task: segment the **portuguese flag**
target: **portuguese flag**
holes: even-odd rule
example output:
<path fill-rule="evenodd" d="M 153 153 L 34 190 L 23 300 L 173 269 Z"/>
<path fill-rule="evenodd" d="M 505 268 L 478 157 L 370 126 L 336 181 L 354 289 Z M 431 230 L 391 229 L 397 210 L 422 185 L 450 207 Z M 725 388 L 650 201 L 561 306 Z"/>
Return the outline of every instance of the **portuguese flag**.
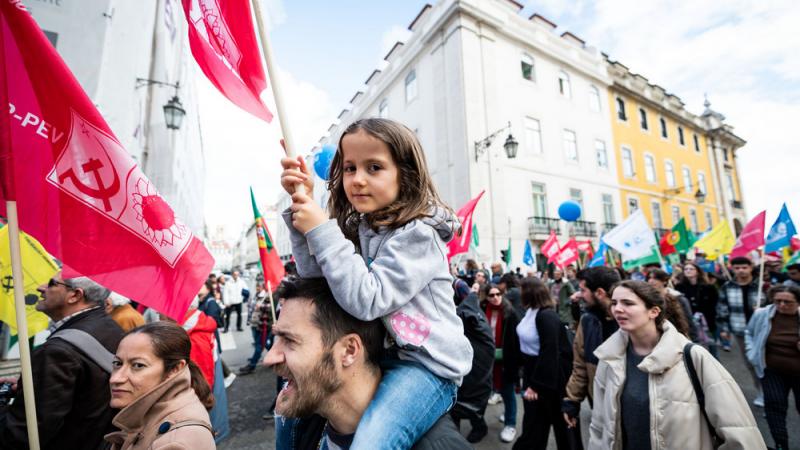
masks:
<path fill-rule="evenodd" d="M 273 290 L 277 288 L 285 274 L 284 268 L 277 251 L 274 247 L 271 236 L 263 219 L 257 207 L 252 188 L 250 188 L 252 206 L 254 214 L 256 231 L 261 266 L 263 271 L 264 281 L 269 290 Z"/>
<path fill-rule="evenodd" d="M 662 236 L 659 245 L 661 254 L 665 256 L 676 252 L 683 254 L 687 253 L 692 247 L 697 238 L 687 229 L 684 218 L 681 218 L 679 222 L 673 226 L 671 230 Z"/>

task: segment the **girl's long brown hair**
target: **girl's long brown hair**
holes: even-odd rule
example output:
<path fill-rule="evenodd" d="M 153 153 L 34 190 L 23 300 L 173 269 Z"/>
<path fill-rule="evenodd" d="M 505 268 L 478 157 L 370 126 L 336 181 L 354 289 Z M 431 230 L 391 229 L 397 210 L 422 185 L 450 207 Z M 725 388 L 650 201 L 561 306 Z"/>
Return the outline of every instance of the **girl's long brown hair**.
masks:
<path fill-rule="evenodd" d="M 342 142 L 346 135 L 362 131 L 386 144 L 398 169 L 398 197 L 395 202 L 380 210 L 364 215 L 364 218 L 373 229 L 383 226 L 398 228 L 416 219 L 431 216 L 432 208 L 442 208 L 452 214 L 452 210 L 440 198 L 428 170 L 425 156 L 421 145 L 414 132 L 404 125 L 391 120 L 379 118 L 360 119 L 348 126 L 339 139 L 338 147 L 331 165 L 328 189 L 330 193 L 328 208 L 330 215 L 335 218 L 346 237 L 358 245 L 358 226 L 360 215 L 350 203 L 345 193 L 343 179 L 344 172 Z"/>
<path fill-rule="evenodd" d="M 687 319 L 679 302 L 676 298 L 662 295 L 659 291 L 648 283 L 643 281 L 625 280 L 618 283 L 612 288 L 611 293 L 613 294 L 614 289 L 621 287 L 631 290 L 637 297 L 641 299 L 647 308 L 659 307 L 660 311 L 659 315 L 655 319 L 656 326 L 659 331 L 663 333 L 663 323 L 665 319 L 669 320 L 675 327 L 679 333 L 688 336 L 689 327 Z"/>

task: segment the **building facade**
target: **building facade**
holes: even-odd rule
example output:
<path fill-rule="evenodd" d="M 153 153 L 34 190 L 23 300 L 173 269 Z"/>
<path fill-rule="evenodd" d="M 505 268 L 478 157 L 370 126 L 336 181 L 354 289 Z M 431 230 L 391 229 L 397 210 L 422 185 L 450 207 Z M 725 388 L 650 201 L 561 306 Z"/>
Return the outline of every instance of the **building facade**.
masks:
<path fill-rule="evenodd" d="M 707 141 L 704 121 L 686 110 L 682 101 L 659 86 L 651 84 L 644 76 L 632 73 L 622 63 L 609 61 L 609 73 L 613 81 L 609 93 L 608 103 L 611 108 L 611 126 L 614 138 L 614 150 L 619 177 L 620 199 L 624 218 L 640 208 L 656 232 L 661 235 L 684 217 L 688 228 L 697 233 L 707 230 L 726 216 L 719 206 L 719 194 Z"/>
<path fill-rule="evenodd" d="M 130 153 L 180 218 L 200 237 L 204 231 L 204 205 L 205 167 L 194 80 L 195 64 L 189 49 L 186 25 L 180 0 L 146 0 L 131 2 L 104 0 L 29 0 L 26 6 L 97 107 L 123 146 Z M 178 97 L 186 113 L 178 130 L 168 128 L 163 107 L 174 97 Z"/>
<path fill-rule="evenodd" d="M 500 259 L 500 251 L 512 244 L 512 268 L 520 266 L 525 239 L 539 244 L 554 230 L 564 242 L 568 236 L 596 240 L 605 227 L 613 226 L 621 216 L 617 167 L 614 163 L 607 93 L 611 83 L 602 54 L 570 33 L 555 34 L 556 26 L 536 13 L 528 19 L 519 15 L 522 5 L 508 0 L 445 0 L 424 8 L 408 27 L 413 32 L 406 43 L 397 43 L 387 55 L 385 68 L 373 72 L 319 144 L 336 144 L 344 128 L 358 118 L 380 116 L 400 121 L 416 132 L 425 150 L 430 171 L 444 201 L 456 209 L 485 190 L 474 217 L 480 237 L 477 259 L 488 262 Z M 557 208 L 565 200 L 576 200 L 584 209 L 579 222 L 568 224 L 558 219 Z M 509 159 L 503 145 L 509 134 L 518 142 L 517 156 Z"/>

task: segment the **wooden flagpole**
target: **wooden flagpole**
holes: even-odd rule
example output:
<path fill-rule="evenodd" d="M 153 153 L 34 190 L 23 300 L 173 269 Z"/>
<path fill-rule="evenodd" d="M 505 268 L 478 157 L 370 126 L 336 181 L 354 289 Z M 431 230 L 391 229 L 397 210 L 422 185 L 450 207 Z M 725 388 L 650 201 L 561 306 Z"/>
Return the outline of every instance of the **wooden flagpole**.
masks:
<path fill-rule="evenodd" d="M 761 308 L 762 294 L 764 279 L 765 257 L 765 246 L 761 246 L 760 251 L 760 266 L 758 276 L 759 274 L 758 287 L 758 293 L 756 309 Z M 744 299 L 745 303 L 748 299 Z"/>
<path fill-rule="evenodd" d="M 273 321 L 273 326 L 277 321 L 276 317 L 276 313 L 273 298 L 271 284 L 271 280 L 267 280 L 267 288 L 269 300 L 271 314 Z"/>
<path fill-rule="evenodd" d="M 263 54 L 266 67 L 271 84 L 276 106 L 277 114 L 280 124 L 285 146 L 285 151 L 289 157 L 294 157 L 297 155 L 286 112 L 284 108 L 284 100 L 280 86 L 279 76 L 275 65 L 270 42 L 264 25 L 261 7 L 258 0 L 252 0 L 254 14 L 256 21 Z"/>
<path fill-rule="evenodd" d="M 21 381 L 23 390 L 29 448 L 33 450 L 39 450 L 40 446 L 38 431 L 38 426 L 32 376 L 31 356 L 30 351 L 26 309 L 24 298 L 24 288 L 18 218 L 16 205 L 16 201 L 6 201 L 8 220 L 10 248 L 14 294 L 14 299 L 22 373 Z"/>

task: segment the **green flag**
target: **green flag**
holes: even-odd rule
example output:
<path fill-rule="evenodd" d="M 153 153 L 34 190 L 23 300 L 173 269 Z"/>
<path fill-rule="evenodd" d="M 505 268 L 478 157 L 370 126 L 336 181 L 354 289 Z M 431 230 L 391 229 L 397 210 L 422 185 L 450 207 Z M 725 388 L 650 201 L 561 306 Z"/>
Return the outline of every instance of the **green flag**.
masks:
<path fill-rule="evenodd" d="M 472 238 L 471 242 L 473 247 L 477 248 L 479 245 L 479 237 L 477 225 L 473 222 L 472 231 Z"/>
<path fill-rule="evenodd" d="M 696 241 L 694 234 L 687 229 L 684 218 L 682 218 L 671 228 L 672 234 L 670 243 L 678 253 L 685 254 L 690 250 Z"/>
<path fill-rule="evenodd" d="M 508 245 L 505 256 L 505 261 L 504 261 L 507 267 L 510 271 L 511 255 L 511 240 L 509 237 L 508 244 Z"/>
<path fill-rule="evenodd" d="M 649 264 L 660 264 L 661 262 L 657 246 L 654 246 L 651 253 L 642 257 L 636 259 L 623 261 L 623 268 L 626 270 L 630 270 L 634 268 L 639 266 L 643 266 Z"/>
<path fill-rule="evenodd" d="M 787 260 L 783 267 L 784 267 L 784 269 L 790 265 L 796 264 L 800 263 L 800 251 L 798 252 L 797 252 Z"/>

